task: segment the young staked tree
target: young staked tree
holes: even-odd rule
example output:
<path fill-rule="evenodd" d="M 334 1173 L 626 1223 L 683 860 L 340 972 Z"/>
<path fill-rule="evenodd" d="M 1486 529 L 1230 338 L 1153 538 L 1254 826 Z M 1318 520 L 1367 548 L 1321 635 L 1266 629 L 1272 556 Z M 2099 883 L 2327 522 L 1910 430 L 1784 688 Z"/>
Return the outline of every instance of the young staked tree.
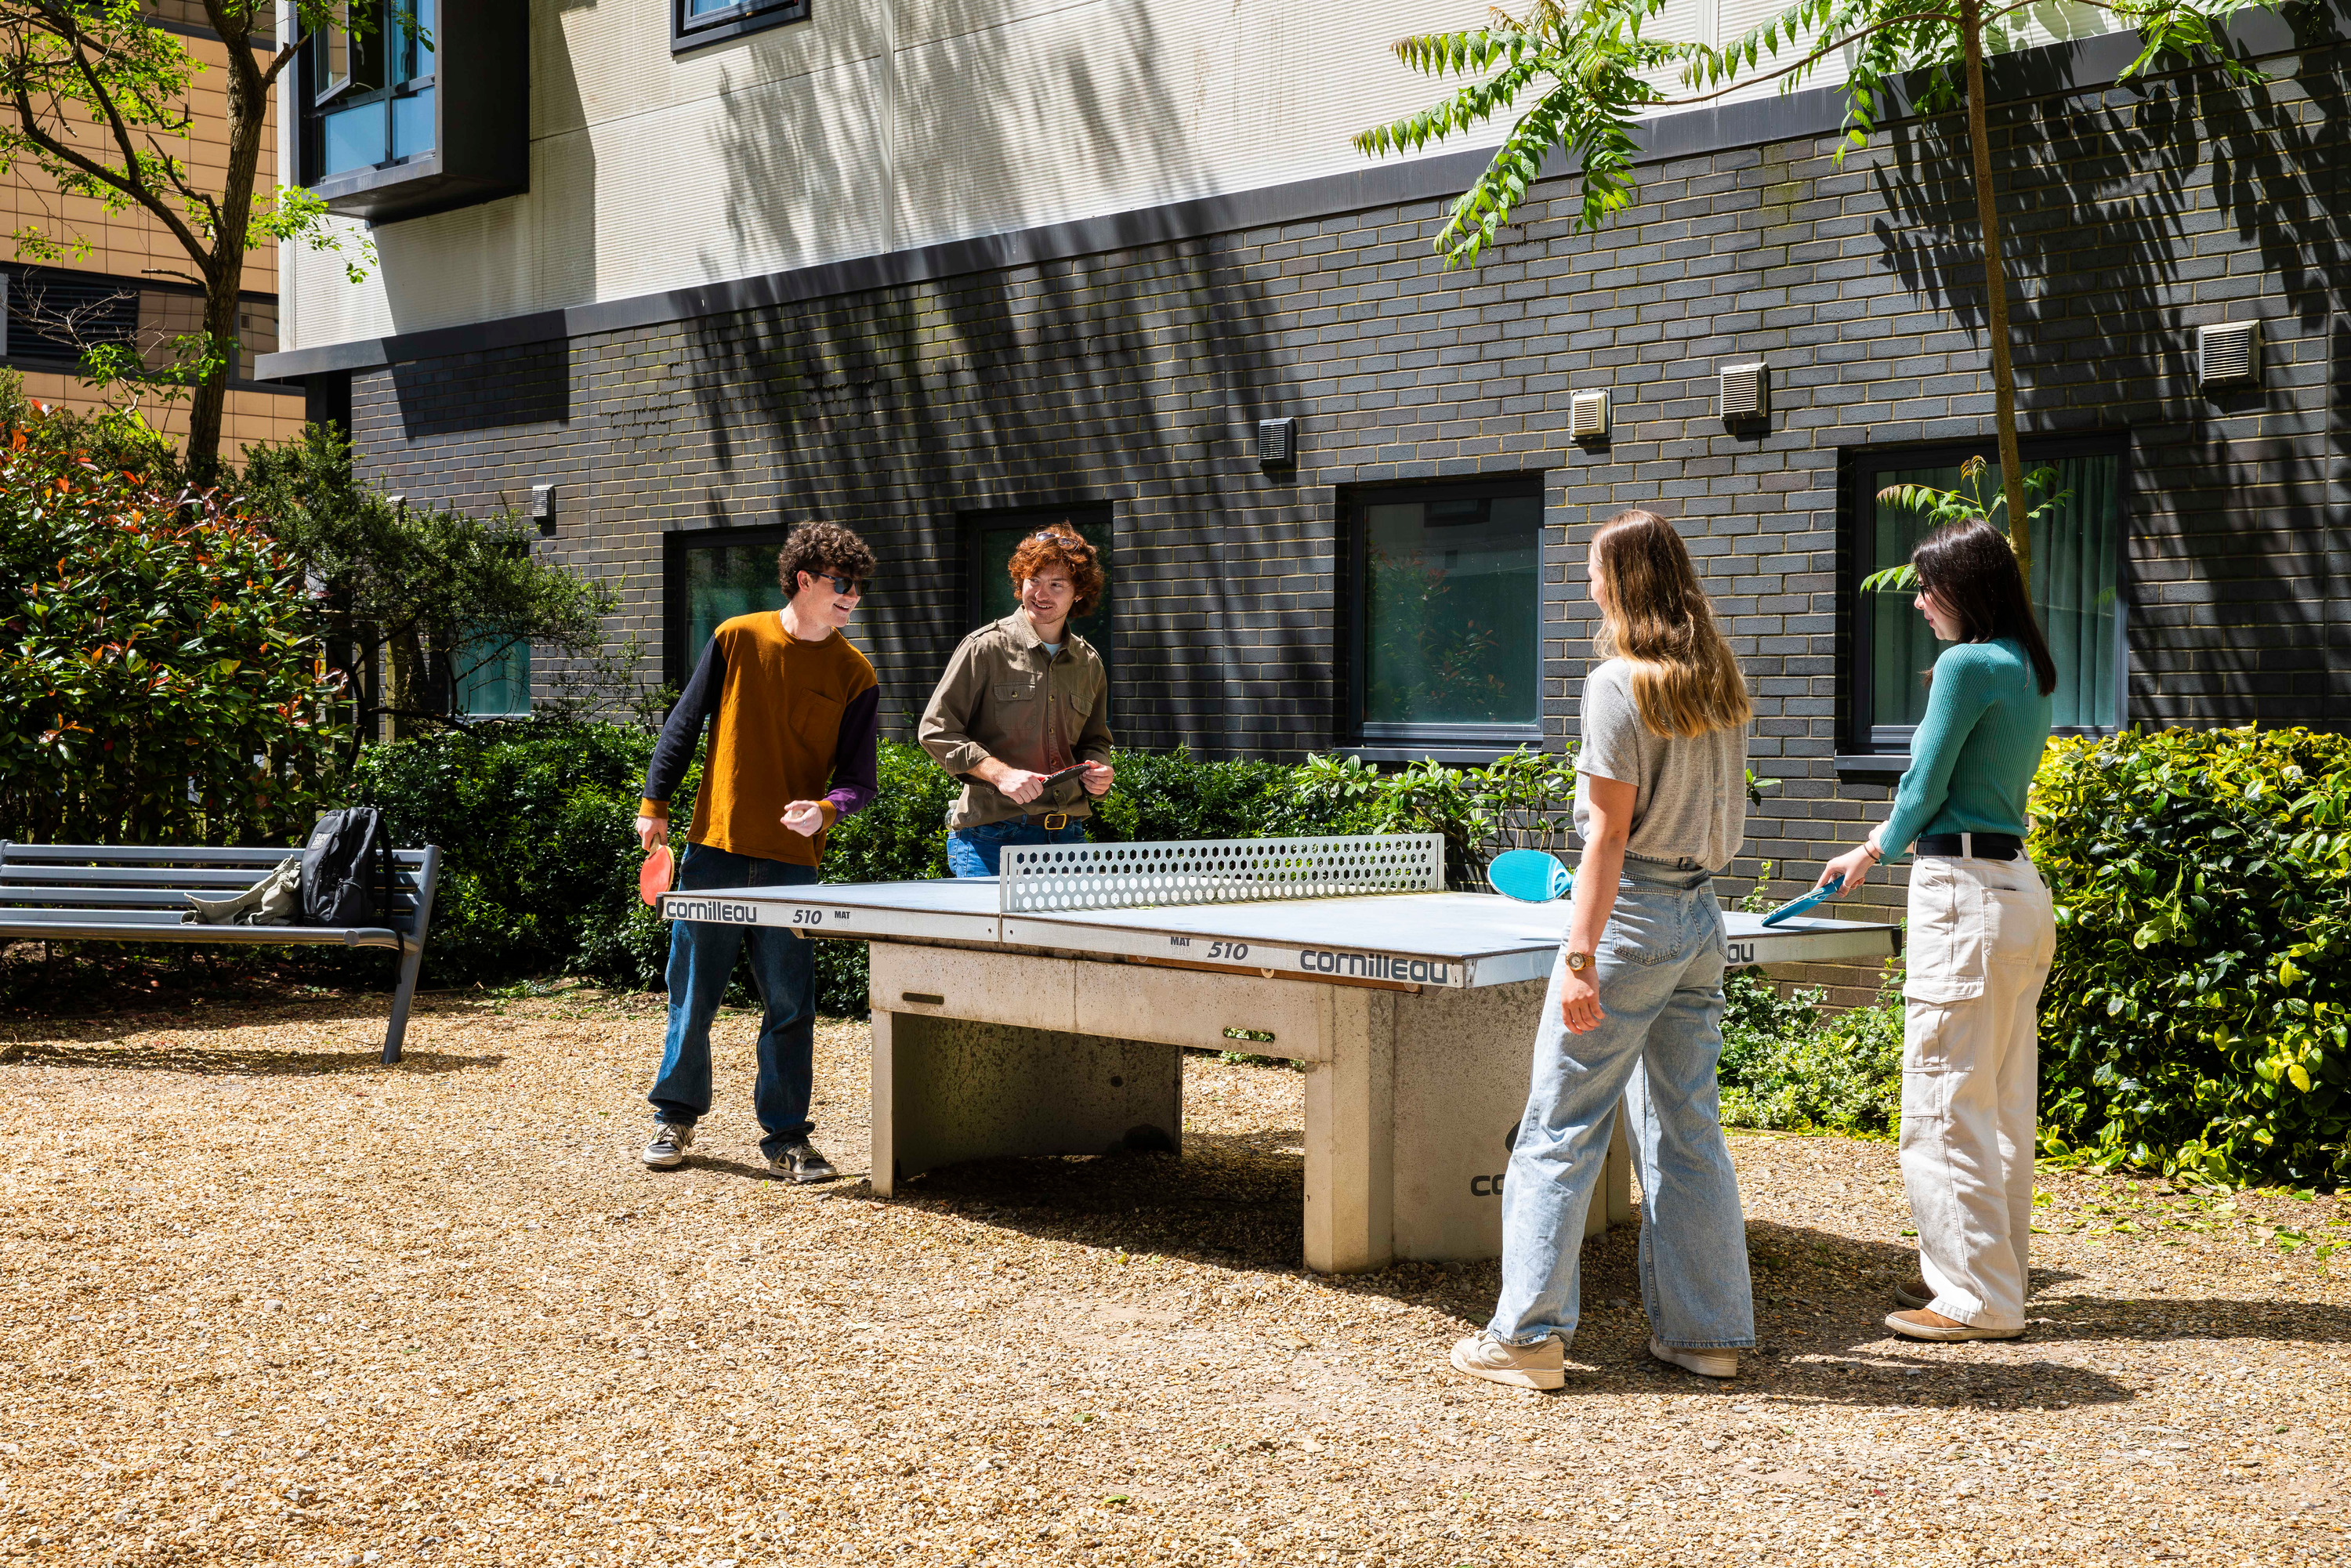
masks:
<path fill-rule="evenodd" d="M 188 467 L 200 479 L 216 470 L 228 383 L 238 367 L 237 308 L 248 252 L 287 239 L 341 254 L 354 283 L 365 277 L 372 250 L 330 225 L 322 201 L 298 187 L 256 196 L 271 89 L 319 27 L 349 26 L 342 0 L 296 0 L 294 37 L 271 43 L 272 0 L 201 0 L 206 19 L 225 46 L 225 165 L 214 179 L 198 173 L 186 155 L 198 122 L 192 85 L 204 67 L 180 37 L 147 16 L 139 0 L 0 0 L 0 175 L 37 168 L 67 197 L 88 197 L 110 215 L 138 209 L 162 227 L 184 253 L 188 267 L 155 269 L 204 290 L 202 329 L 162 345 L 169 362 L 151 371 L 122 345 L 102 346 L 90 369 L 100 382 L 139 382 L 189 400 Z M 12 235 L 19 259 L 39 262 L 91 250 L 97 238 L 61 222 L 22 226 Z"/>
<path fill-rule="evenodd" d="M 1408 37 L 1393 46 L 1398 59 L 1426 75 L 1478 78 L 1426 110 L 1356 135 L 1353 144 L 1369 154 L 1414 150 L 1483 123 L 1531 97 L 1486 170 L 1457 201 L 1434 244 L 1449 266 L 1477 262 L 1533 186 L 1550 152 L 1563 148 L 1583 178 L 1577 229 L 1594 231 L 1635 198 L 1635 118 L 1702 104 L 1754 82 L 1774 80 L 1790 91 L 1840 54 L 1847 59 L 1845 151 L 1865 145 L 1895 96 L 1896 78 L 1916 72 L 1910 104 L 1922 115 L 1963 108 L 1983 267 L 2002 496 L 2011 539 L 2030 581 L 2032 515 L 2018 446 L 2007 276 L 1988 133 L 1984 57 L 2001 22 L 2044 3 L 2040 0 L 1802 0 L 1723 47 L 1651 36 L 1667 0 L 1536 0 L 1522 20 L 1497 9 L 1485 27 Z M 2121 74 L 2127 79 L 2166 58 L 2213 64 L 2238 84 L 2263 78 L 2221 47 L 2224 23 L 2252 0 L 2083 0 L 2138 34 L 2140 51 Z"/>

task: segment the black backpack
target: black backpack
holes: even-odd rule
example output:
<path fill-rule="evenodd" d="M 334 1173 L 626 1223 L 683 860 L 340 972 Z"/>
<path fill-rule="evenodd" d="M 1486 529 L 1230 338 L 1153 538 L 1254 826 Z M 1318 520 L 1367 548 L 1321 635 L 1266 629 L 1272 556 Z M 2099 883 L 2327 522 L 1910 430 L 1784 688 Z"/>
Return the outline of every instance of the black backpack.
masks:
<path fill-rule="evenodd" d="M 321 926 L 363 927 L 384 925 L 390 918 L 392 900 L 392 856 L 381 813 L 374 809 L 352 808 L 322 813 L 300 857 L 301 924 Z"/>

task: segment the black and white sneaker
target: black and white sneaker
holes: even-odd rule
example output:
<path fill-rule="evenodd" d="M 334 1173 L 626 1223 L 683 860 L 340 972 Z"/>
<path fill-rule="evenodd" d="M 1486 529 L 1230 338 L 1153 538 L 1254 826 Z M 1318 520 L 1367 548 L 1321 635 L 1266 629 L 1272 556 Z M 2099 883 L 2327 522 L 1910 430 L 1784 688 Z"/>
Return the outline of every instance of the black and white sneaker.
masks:
<path fill-rule="evenodd" d="M 646 1166 L 656 1169 L 673 1169 L 684 1165 L 694 1140 L 695 1129 L 690 1125 L 657 1121 L 653 1136 L 643 1151 L 641 1157 Z"/>
<path fill-rule="evenodd" d="M 809 1141 L 803 1139 L 787 1145 L 778 1154 L 769 1157 L 768 1164 L 770 1174 L 802 1185 L 835 1180 L 840 1173 Z"/>

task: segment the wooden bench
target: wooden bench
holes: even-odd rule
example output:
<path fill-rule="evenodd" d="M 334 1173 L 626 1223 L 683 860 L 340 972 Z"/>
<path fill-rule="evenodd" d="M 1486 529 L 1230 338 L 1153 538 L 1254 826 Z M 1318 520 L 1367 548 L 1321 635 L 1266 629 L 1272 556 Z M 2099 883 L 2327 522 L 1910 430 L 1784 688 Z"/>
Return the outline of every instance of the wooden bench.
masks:
<path fill-rule="evenodd" d="M 182 924 L 181 915 L 193 908 L 184 894 L 223 899 L 252 884 L 300 848 L 27 844 L 0 841 L 0 940 L 178 942 L 243 946 L 332 945 L 393 949 L 399 956 L 399 977 L 381 1058 L 386 1065 L 398 1062 L 428 932 L 440 857 L 437 846 L 393 852 L 393 917 L 381 927 Z"/>

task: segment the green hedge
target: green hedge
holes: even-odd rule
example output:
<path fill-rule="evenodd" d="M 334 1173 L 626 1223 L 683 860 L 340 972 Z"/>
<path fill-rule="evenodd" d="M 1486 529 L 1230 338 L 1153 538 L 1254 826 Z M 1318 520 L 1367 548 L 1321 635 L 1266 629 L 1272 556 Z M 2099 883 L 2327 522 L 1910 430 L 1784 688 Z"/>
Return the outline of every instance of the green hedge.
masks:
<path fill-rule="evenodd" d="M 2032 856 L 2050 883 L 2058 910 L 2058 946 L 2042 1019 L 2042 1112 L 2045 1148 L 2219 1180 L 2340 1184 L 2351 1169 L 2351 738 L 2295 730 L 2148 733 L 2053 744 L 2035 781 Z"/>
<path fill-rule="evenodd" d="M 2226 1180 L 2338 1184 L 2351 1168 L 2351 1050 L 2346 1050 L 2346 936 L 2351 906 L 2351 740 L 2298 731 L 2143 734 L 2053 744 L 2036 783 L 2033 852 L 2057 898 L 2060 941 L 2042 1023 L 2045 1150 Z M 659 986 L 666 934 L 634 897 L 632 817 L 652 737 L 620 727 L 537 722 L 442 735 L 367 752 L 356 769 L 354 799 L 386 809 L 400 842 L 439 841 L 447 866 L 427 977 L 435 986 L 570 972 L 626 988 Z M 1556 831 L 1573 763 L 1525 755 L 1470 774 L 1426 767 L 1384 776 L 1328 757 L 1300 765 L 1202 760 L 1180 752 L 1120 755 L 1121 785 L 1094 823 L 1098 838 L 1165 839 L 1433 829 L 1447 833 L 1458 867 L 1504 842 L 1540 842 Z M 1899 1004 L 1826 1016 L 1813 995 L 1782 998 L 1756 976 L 1733 980 L 1723 1071 L 1726 1115 L 1749 1124 L 1869 1133 L 1892 1130 L 1898 1110 Z M 956 787 L 914 747 L 883 743 L 881 799 L 834 833 L 825 862 L 827 880 L 872 881 L 945 875 L 943 816 Z M 852 1015 L 865 1007 L 863 947 L 827 942 L 818 946 L 821 1008 Z M 690 810 L 692 774 L 676 807 Z"/>

